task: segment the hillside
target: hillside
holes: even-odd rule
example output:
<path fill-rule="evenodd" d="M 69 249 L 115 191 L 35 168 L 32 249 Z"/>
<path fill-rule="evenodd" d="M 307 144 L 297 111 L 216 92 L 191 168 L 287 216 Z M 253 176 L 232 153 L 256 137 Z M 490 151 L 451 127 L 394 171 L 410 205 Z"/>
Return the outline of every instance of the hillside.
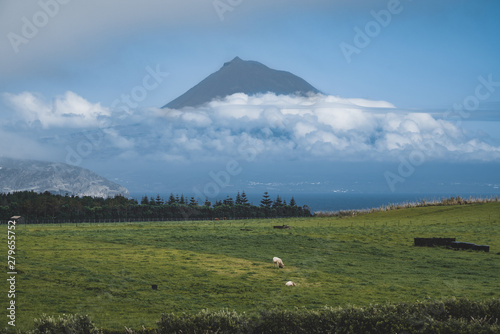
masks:
<path fill-rule="evenodd" d="M 129 193 L 127 189 L 113 182 L 106 179 L 87 169 L 62 163 L 28 160 L 23 160 L 4 158 L 0 158 L 0 192 L 5 193 L 23 191 L 43 192 L 47 191 L 54 194 L 83 196 L 102 197 L 106 198 L 118 195 L 128 196 Z"/>
<path fill-rule="evenodd" d="M 47 314 L 77 313 L 88 314 L 100 328 L 122 330 L 126 326 L 139 330 L 142 325 L 153 327 L 163 314 L 197 313 L 204 309 L 215 311 L 227 308 L 252 315 L 271 309 L 288 310 L 298 309 L 321 310 L 327 305 L 332 307 L 367 306 L 371 304 L 402 303 L 468 298 L 477 301 L 487 301 L 500 297 L 498 288 L 500 240 L 500 202 L 463 205 L 423 207 L 379 212 L 351 217 L 271 219 L 260 219 L 236 221 L 160 222 L 95 224 L 25 225 L 18 227 L 21 234 L 17 253 L 20 291 L 19 300 L 19 320 L 29 325 L 32 318 Z M 414 247 L 413 237 L 453 237 L 457 240 L 489 245 L 491 252 L 469 251 L 456 251 L 442 247 Z M 273 267 L 272 256 L 279 256 L 285 263 L 283 270 Z M 273 225 L 290 225 L 290 230 L 274 229 Z M 289 279 L 295 282 L 295 287 L 284 286 Z"/>

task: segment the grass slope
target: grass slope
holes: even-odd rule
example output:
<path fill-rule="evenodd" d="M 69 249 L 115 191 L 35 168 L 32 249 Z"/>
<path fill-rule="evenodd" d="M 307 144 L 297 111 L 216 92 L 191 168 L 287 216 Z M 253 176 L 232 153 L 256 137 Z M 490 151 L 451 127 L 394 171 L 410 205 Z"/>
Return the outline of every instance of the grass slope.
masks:
<path fill-rule="evenodd" d="M 16 228 L 18 282 L 16 299 L 18 329 L 32 329 L 33 318 L 46 314 L 76 313 L 89 314 L 98 327 L 110 329 L 152 327 L 164 312 L 197 312 L 205 308 L 214 309 L 229 308 L 239 312 L 256 313 L 263 309 L 304 307 L 318 309 L 326 305 L 338 306 L 465 297 L 475 300 L 499 298 L 500 255 L 500 202 L 456 206 L 422 207 L 374 213 L 346 218 L 299 218 L 295 219 L 201 222 L 176 222 L 58 225 L 25 225 Z M 418 247 L 413 246 L 413 237 L 455 237 L 461 241 L 490 245 L 490 253 Z M 282 257 L 285 269 L 273 269 L 272 256 Z M 273 230 L 272 225 L 291 224 L 291 230 Z M 285 287 L 284 283 L 289 280 L 296 282 L 296 287 Z M 151 289 L 152 284 L 158 284 L 158 290 Z"/>

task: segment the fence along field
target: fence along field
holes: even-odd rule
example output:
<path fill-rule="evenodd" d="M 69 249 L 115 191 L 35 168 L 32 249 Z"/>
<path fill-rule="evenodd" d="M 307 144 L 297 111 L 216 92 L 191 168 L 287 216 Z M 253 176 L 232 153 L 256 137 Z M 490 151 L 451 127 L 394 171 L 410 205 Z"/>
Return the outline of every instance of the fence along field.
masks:
<path fill-rule="evenodd" d="M 326 217 L 207 222 L 166 222 L 57 225 L 18 225 L 16 229 L 18 284 L 18 329 L 32 329 L 33 319 L 44 314 L 55 315 L 73 313 L 88 314 L 99 328 L 123 330 L 124 326 L 139 329 L 143 326 L 154 328 L 162 313 L 195 313 L 204 309 L 217 310 L 226 309 L 253 314 L 273 308 L 288 310 L 303 306 L 311 311 L 325 306 L 368 305 L 376 303 L 439 300 L 455 297 L 476 300 L 499 298 L 498 281 L 500 274 L 500 202 L 463 205 L 422 207 L 371 213 L 352 217 Z M 490 252 L 456 251 L 440 247 L 414 247 L 414 237 L 452 237 L 490 246 Z M 285 268 L 277 269 L 271 261 L 275 255 L 284 260 Z M 274 225 L 289 225 L 291 229 L 273 229 Z M 296 287 L 286 287 L 284 283 L 290 280 L 296 283 Z"/>

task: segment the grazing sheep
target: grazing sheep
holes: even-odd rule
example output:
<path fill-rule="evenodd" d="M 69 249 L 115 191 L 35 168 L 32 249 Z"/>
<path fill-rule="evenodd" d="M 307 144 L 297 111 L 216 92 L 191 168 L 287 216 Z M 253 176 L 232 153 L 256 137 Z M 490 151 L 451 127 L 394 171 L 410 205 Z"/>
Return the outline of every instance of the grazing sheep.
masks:
<path fill-rule="evenodd" d="M 284 266 L 283 262 L 280 258 L 276 257 L 273 257 L 273 264 L 274 266 L 278 266 L 278 268 L 284 268 Z"/>
<path fill-rule="evenodd" d="M 289 281 L 284 284 L 287 286 L 296 286 L 296 284 L 294 282 L 290 281 Z"/>

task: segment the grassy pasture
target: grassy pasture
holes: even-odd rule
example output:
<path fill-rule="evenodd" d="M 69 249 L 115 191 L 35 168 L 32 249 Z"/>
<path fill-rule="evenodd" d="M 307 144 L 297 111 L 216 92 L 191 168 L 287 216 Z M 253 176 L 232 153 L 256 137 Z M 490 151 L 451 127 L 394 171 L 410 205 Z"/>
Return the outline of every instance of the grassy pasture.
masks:
<path fill-rule="evenodd" d="M 16 298 L 18 330 L 32 328 L 32 319 L 43 314 L 79 313 L 89 314 L 98 327 L 110 329 L 153 327 L 163 312 L 197 312 L 206 308 L 214 310 L 226 308 L 240 312 L 254 313 L 275 307 L 290 309 L 297 307 L 316 309 L 325 306 L 366 305 L 378 303 L 466 297 L 475 300 L 500 298 L 500 219 L 500 203 L 480 203 L 471 205 L 426 207 L 380 212 L 345 218 L 330 217 L 208 222 L 170 222 L 60 225 L 19 225 L 16 230 L 17 293 Z M 490 245 L 490 253 L 413 246 L 413 237 L 455 237 L 460 241 Z M 282 257 L 285 269 L 275 269 L 272 264 L 272 256 Z M 276 230 L 272 225 L 291 225 L 291 230 Z M 296 281 L 297 287 L 284 287 L 287 280 Z M 157 291 L 151 288 L 152 283 L 158 285 Z"/>

